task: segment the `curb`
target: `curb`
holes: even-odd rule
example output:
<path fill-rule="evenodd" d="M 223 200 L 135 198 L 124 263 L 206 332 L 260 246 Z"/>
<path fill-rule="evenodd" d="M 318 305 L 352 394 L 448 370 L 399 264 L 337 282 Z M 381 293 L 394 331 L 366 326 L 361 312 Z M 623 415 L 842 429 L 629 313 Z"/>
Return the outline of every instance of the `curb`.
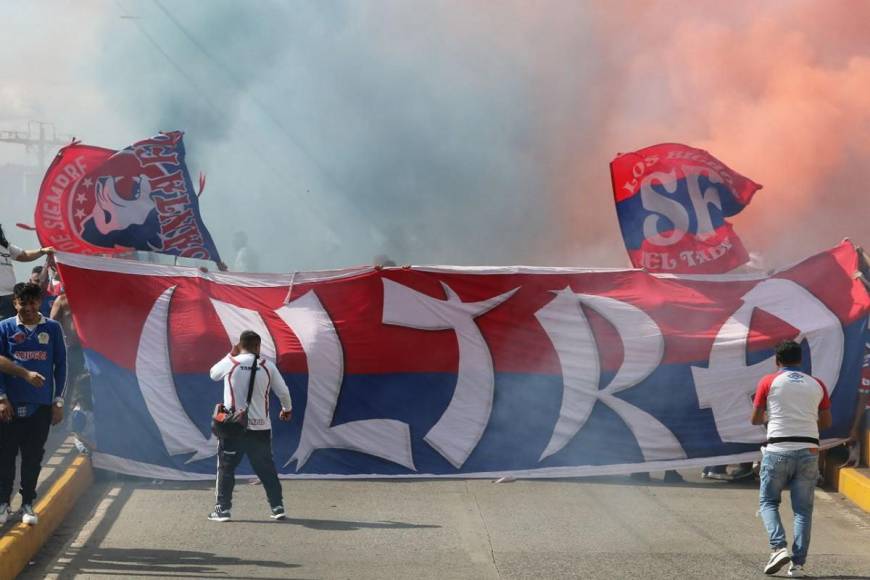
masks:
<path fill-rule="evenodd" d="M 862 449 L 861 465 L 865 467 L 830 467 L 825 469 L 825 476 L 834 488 L 857 506 L 866 512 L 870 513 L 870 468 L 867 467 L 870 454 L 870 430 L 864 428 L 861 445 Z"/>
<path fill-rule="evenodd" d="M 870 513 L 870 469 L 866 468 L 841 468 L 839 475 L 839 491 L 859 507 L 865 511 Z"/>
<path fill-rule="evenodd" d="M 866 466 L 870 465 L 870 428 L 865 428 L 863 441 L 862 446 L 862 465 Z M 865 419 L 865 424 L 870 424 L 870 420 Z M 865 413 L 865 417 L 867 416 Z"/>
<path fill-rule="evenodd" d="M 0 580 L 12 580 L 22 571 L 60 524 L 79 498 L 93 481 L 93 472 L 89 458 L 85 456 L 80 456 L 75 459 L 67 470 L 61 475 L 35 507 L 39 520 L 39 524 L 31 527 L 22 523 L 16 525 L 0 538 Z"/>

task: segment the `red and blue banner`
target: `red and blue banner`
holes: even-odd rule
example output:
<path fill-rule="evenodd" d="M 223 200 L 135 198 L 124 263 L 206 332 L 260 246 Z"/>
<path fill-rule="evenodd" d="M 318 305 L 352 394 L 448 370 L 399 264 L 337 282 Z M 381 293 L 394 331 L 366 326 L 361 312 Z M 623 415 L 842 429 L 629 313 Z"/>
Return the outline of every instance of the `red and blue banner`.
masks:
<path fill-rule="evenodd" d="M 254 329 L 264 338 L 262 354 L 276 361 L 294 400 L 294 419 L 288 424 L 277 421 L 278 403 L 272 403 L 274 455 L 282 477 L 551 477 L 626 473 L 748 461 L 757 458 L 765 430 L 749 422 L 757 380 L 774 370 L 773 348 L 783 339 L 796 339 L 804 345 L 806 368 L 830 387 L 834 425 L 822 434 L 829 445 L 848 434 L 859 384 L 870 297 L 855 275 L 858 254 L 846 243 L 771 275 L 674 276 L 637 270 L 600 271 L 565 268 L 455 268 L 447 267 L 369 268 L 288 275 L 233 274 L 60 253 L 58 263 L 92 375 L 96 429 L 95 466 L 136 475 L 178 479 L 213 477 L 217 444 L 209 429 L 211 409 L 222 397 L 222 384 L 209 380 L 208 369 L 228 351 L 243 329 Z"/>
<path fill-rule="evenodd" d="M 201 218 L 197 197 L 186 166 L 182 131 L 173 131 L 140 141 L 119 151 L 75 143 L 61 149 L 47 171 L 41 186 L 35 214 L 37 235 L 42 246 L 53 246 L 60 251 L 87 254 L 119 254 L 133 250 L 157 252 L 183 257 L 219 261 L 220 257 L 213 241 Z"/>
<path fill-rule="evenodd" d="M 733 171 L 707 152 L 680 144 L 658 144 L 632 153 L 620 154 L 611 163 L 612 183 L 617 212 L 624 240 L 633 266 L 655 272 L 712 274 L 727 272 L 749 261 L 749 255 L 726 218 L 737 214 L 750 202 L 754 194 L 761 186 Z"/>

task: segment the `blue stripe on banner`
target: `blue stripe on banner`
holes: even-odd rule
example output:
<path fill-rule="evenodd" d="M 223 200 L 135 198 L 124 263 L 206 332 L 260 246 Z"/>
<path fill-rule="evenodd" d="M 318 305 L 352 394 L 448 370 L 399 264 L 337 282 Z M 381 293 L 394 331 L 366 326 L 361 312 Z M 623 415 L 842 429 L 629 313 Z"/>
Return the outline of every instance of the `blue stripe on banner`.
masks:
<path fill-rule="evenodd" d="M 565 466 L 610 465 L 644 462 L 634 436 L 617 413 L 598 401 L 587 423 L 562 450 L 539 462 L 558 418 L 562 397 L 562 376 L 497 372 L 492 413 L 481 439 L 462 468 L 457 470 L 423 439 L 438 420 L 452 397 L 457 376 L 447 373 L 397 373 L 393 374 L 345 376 L 332 425 L 365 419 L 386 418 L 408 422 L 417 474 L 462 474 Z M 86 353 L 92 373 L 98 451 L 136 461 L 201 474 L 214 473 L 214 456 L 186 464 L 192 454 L 168 456 L 158 429 L 147 408 L 133 373 L 117 366 L 92 350 Z M 617 393 L 617 397 L 652 415 L 676 436 L 689 459 L 727 455 L 756 451 L 758 444 L 725 444 L 717 433 L 712 412 L 698 406 L 690 365 L 662 365 L 639 385 Z M 844 366 L 831 400 L 835 426 L 822 437 L 845 437 L 853 414 L 861 367 L 865 319 L 846 327 Z M 338 449 L 315 450 L 299 474 L 365 474 L 406 475 L 414 473 L 401 466 L 360 452 Z M 281 474 L 296 474 L 296 463 L 282 467 L 298 447 L 306 404 L 306 374 L 285 375 L 294 403 L 294 420 L 288 424 L 277 422 L 278 402 L 272 403 L 273 452 Z M 177 393 L 185 411 L 205 438 L 208 434 L 211 410 L 222 396 L 223 382 L 214 382 L 204 375 L 175 375 Z M 772 355 L 772 350 L 750 353 L 748 365 Z M 252 473 L 246 460 L 238 472 L 243 475 Z"/>
<path fill-rule="evenodd" d="M 639 249 L 645 239 L 643 232 L 643 222 L 647 216 L 654 215 L 660 218 L 658 227 L 659 233 L 666 233 L 673 230 L 675 225 L 667 216 L 646 210 L 641 201 L 641 195 L 639 191 L 638 193 L 617 203 L 616 208 L 625 243 L 628 249 Z M 722 204 L 722 210 L 713 205 L 707 205 L 713 227 L 717 229 L 724 223 L 724 219 L 737 214 L 745 207 L 736 200 L 731 189 L 724 184 L 713 184 L 704 176 L 700 176 L 699 181 L 702 192 L 712 186 L 718 190 Z M 686 210 L 689 221 L 688 233 L 697 234 L 697 218 L 690 199 L 686 179 L 678 179 L 676 192 L 672 194 L 666 192 L 662 184 L 656 184 L 652 186 L 654 190 L 663 196 L 678 202 Z"/>

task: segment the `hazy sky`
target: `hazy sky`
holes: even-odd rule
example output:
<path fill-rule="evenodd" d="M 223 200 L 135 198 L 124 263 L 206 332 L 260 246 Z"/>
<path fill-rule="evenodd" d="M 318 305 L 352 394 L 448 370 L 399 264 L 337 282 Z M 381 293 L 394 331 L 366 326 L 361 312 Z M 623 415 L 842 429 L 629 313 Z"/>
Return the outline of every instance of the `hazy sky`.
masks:
<path fill-rule="evenodd" d="M 819 251 L 846 237 L 870 245 L 867 185 L 870 181 L 870 2 L 666 2 L 314 1 L 278 2 L 131 0 L 0 1 L 0 129 L 23 129 L 28 119 L 46 121 L 89 144 L 120 148 L 160 130 L 185 130 L 190 173 L 206 172 L 209 181 L 201 202 L 204 218 L 228 261 L 233 231 L 246 230 L 265 271 L 315 269 L 365 263 L 383 252 L 404 263 L 623 266 L 628 264 L 613 206 L 608 164 L 615 154 L 668 140 L 702 147 L 765 187 L 733 223 L 746 245 L 777 265 Z M 0 164 L 27 160 L 21 148 L 0 144 Z M 35 244 L 35 236 L 19 231 L 10 236 L 23 245 Z M 31 215 L 36 192 L 16 208 Z"/>

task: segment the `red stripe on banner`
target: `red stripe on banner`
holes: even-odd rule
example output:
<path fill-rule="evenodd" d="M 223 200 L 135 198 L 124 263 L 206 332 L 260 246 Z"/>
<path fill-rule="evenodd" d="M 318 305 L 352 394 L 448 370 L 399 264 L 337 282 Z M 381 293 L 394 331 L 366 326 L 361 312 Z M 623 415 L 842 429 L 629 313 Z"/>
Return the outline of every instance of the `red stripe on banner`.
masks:
<path fill-rule="evenodd" d="M 378 270 L 332 281 L 294 284 L 291 303 L 313 290 L 336 330 L 343 350 L 344 373 L 456 372 L 459 361 L 458 341 L 453 329 L 425 330 L 382 323 L 385 279 L 439 300 L 448 299 L 445 283 L 464 303 L 485 301 L 517 289 L 514 295 L 475 319 L 498 372 L 560 374 L 560 365 L 552 343 L 535 315 L 567 288 L 578 294 L 609 297 L 639 308 L 655 322 L 665 339 L 663 363 L 683 363 L 707 360 L 714 339 L 723 323 L 742 306 L 742 297 L 764 278 L 721 276 L 698 279 L 652 275 L 641 271 L 564 273 L 472 274 L 465 271 L 432 271 L 411 268 Z M 176 286 L 169 313 L 169 343 L 174 373 L 204 373 L 229 350 L 231 343 L 211 302 L 211 298 L 259 312 L 278 349 L 278 366 L 286 373 L 306 373 L 306 356 L 297 337 L 274 311 L 282 307 L 290 285 L 251 287 L 216 282 L 187 269 L 154 268 L 162 272 L 185 272 L 184 276 L 134 275 L 65 265 L 61 256 L 60 267 L 82 343 L 122 367 L 133 370 L 142 327 L 157 298 L 169 287 Z M 774 277 L 794 281 L 822 302 L 845 326 L 863 316 L 870 307 L 870 298 L 860 281 L 852 277 L 857 268 L 857 255 L 850 242 L 812 257 Z M 616 329 L 600 315 L 582 306 L 599 348 L 603 370 L 615 370 L 623 359 L 623 347 Z M 797 332 L 773 316 L 756 313 L 751 326 L 749 350 L 765 349 Z"/>

